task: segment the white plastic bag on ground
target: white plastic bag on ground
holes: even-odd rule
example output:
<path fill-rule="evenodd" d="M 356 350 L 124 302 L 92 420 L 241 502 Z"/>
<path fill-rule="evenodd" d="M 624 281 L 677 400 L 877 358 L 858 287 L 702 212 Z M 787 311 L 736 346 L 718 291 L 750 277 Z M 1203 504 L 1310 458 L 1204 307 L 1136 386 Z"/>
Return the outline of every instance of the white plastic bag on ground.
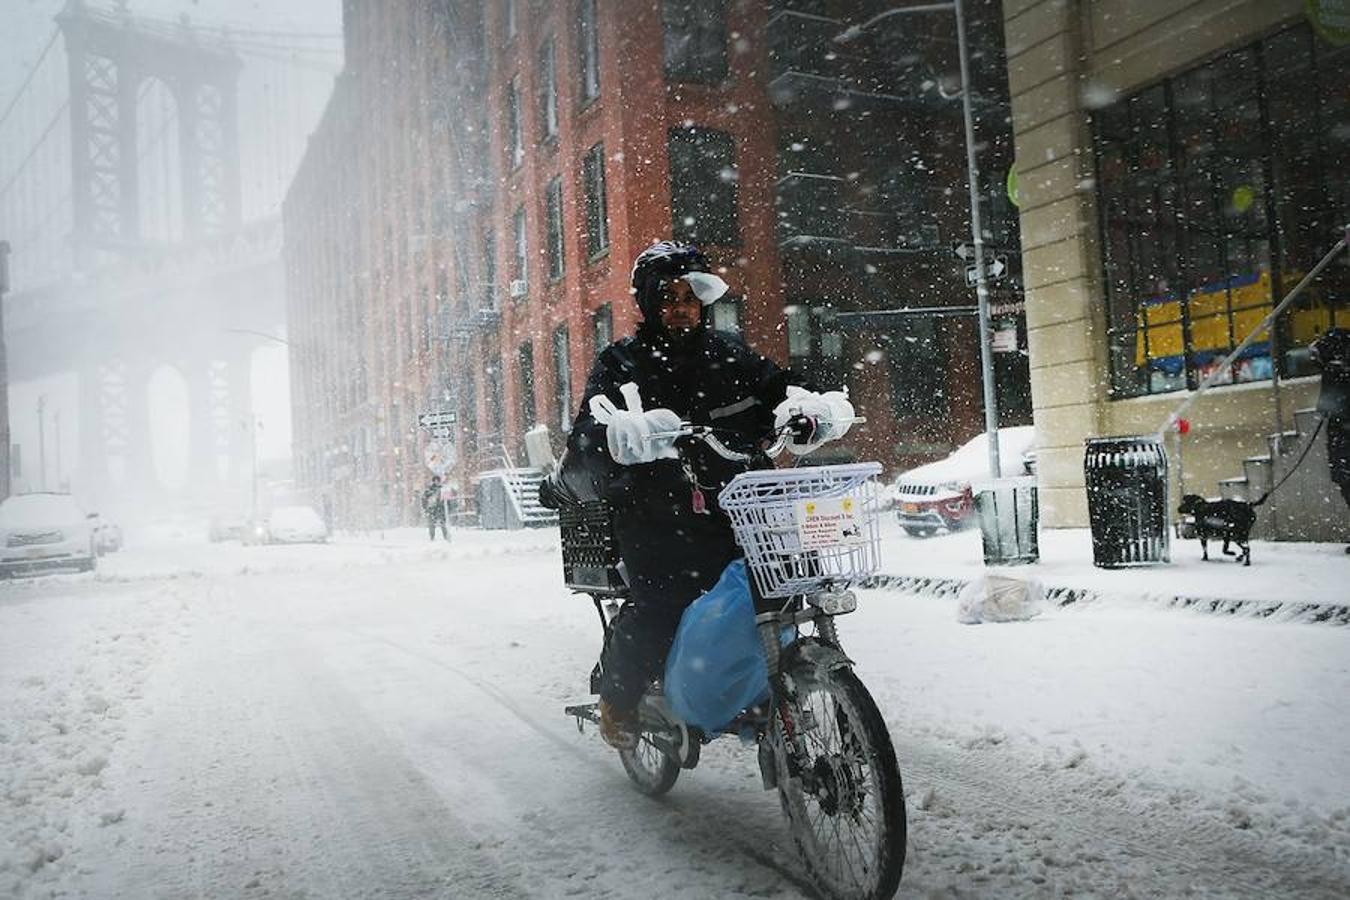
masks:
<path fill-rule="evenodd" d="M 964 587 L 959 595 L 958 622 L 965 624 L 977 624 L 985 622 L 1025 621 L 1040 613 L 1044 597 L 1043 587 L 1039 580 L 1031 577 L 1024 578 L 1003 574 L 987 573 L 975 579 Z"/>

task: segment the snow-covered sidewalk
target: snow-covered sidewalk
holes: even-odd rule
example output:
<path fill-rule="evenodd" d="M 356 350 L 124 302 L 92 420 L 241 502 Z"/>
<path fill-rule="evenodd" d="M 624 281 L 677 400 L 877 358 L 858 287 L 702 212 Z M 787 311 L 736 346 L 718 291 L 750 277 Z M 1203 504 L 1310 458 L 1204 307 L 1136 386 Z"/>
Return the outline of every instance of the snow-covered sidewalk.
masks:
<path fill-rule="evenodd" d="M 1039 579 L 1059 600 L 1124 598 L 1209 609 L 1217 600 L 1220 611 L 1269 616 L 1279 608 L 1276 618 L 1316 619 L 1316 615 L 1295 615 L 1300 606 L 1335 607 L 1329 620 L 1344 623 L 1350 610 L 1350 558 L 1341 544 L 1252 541 L 1252 565 L 1243 567 L 1219 552 L 1219 544 L 1210 544 L 1210 561 L 1202 561 L 1199 541 L 1172 541 L 1170 564 L 1108 570 L 1093 566 L 1090 531 L 1083 529 L 1042 529 L 1039 536 L 1040 560 L 1036 564 L 1007 568 L 1008 573 Z M 908 537 L 888 515 L 883 526 L 883 572 L 900 587 L 910 590 L 949 590 L 986 572 L 979 528 L 927 538 Z"/>

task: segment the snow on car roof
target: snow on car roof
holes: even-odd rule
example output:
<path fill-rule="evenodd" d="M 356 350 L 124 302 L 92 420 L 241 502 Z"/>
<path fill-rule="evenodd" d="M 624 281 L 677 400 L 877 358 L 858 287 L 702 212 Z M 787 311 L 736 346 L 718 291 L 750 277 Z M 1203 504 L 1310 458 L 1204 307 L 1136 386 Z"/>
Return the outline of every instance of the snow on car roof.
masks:
<path fill-rule="evenodd" d="M 274 525 L 299 526 L 307 526 L 315 524 L 322 524 L 322 520 L 318 513 L 311 507 L 300 505 L 277 507 L 269 516 L 269 522 Z"/>
<path fill-rule="evenodd" d="M 0 506 L 0 526 L 15 528 L 68 524 L 83 518 L 84 514 L 71 495 L 52 493 L 32 493 L 8 497 Z"/>
<path fill-rule="evenodd" d="M 924 483 L 971 482 L 986 478 L 989 472 L 987 435 L 982 432 L 943 459 L 919 466 L 900 474 L 899 480 L 912 483 Z M 1004 477 L 1024 474 L 1023 456 L 1033 445 L 1035 432 L 1034 425 L 999 429 L 1000 469 Z"/>

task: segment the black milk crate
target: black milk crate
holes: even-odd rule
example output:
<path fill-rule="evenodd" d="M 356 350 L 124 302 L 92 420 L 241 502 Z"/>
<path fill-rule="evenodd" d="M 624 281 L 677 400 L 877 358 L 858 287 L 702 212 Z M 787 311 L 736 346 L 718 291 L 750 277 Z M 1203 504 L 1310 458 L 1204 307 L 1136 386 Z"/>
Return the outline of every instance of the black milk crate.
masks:
<path fill-rule="evenodd" d="M 618 569 L 620 561 L 610 506 L 606 501 L 588 501 L 578 503 L 564 504 L 560 511 L 561 541 L 565 583 L 573 590 L 599 595 L 619 596 L 627 593 L 627 588 Z"/>

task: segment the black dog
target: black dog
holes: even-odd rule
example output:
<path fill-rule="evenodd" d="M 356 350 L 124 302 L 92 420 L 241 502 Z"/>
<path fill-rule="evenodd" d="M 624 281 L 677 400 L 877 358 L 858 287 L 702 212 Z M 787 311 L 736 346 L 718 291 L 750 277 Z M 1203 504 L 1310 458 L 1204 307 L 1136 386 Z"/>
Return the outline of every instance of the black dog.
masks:
<path fill-rule="evenodd" d="M 1243 565 L 1249 566 L 1251 559 L 1249 536 L 1256 517 L 1253 503 L 1232 499 L 1209 501 L 1197 495 L 1184 495 L 1178 512 L 1194 516 L 1196 535 L 1201 543 L 1203 554 L 1202 558 L 1208 561 L 1207 542 L 1211 539 L 1223 539 L 1222 552 L 1227 555 L 1236 555 Z M 1229 548 L 1230 542 L 1236 543 L 1242 552 L 1233 554 Z"/>

